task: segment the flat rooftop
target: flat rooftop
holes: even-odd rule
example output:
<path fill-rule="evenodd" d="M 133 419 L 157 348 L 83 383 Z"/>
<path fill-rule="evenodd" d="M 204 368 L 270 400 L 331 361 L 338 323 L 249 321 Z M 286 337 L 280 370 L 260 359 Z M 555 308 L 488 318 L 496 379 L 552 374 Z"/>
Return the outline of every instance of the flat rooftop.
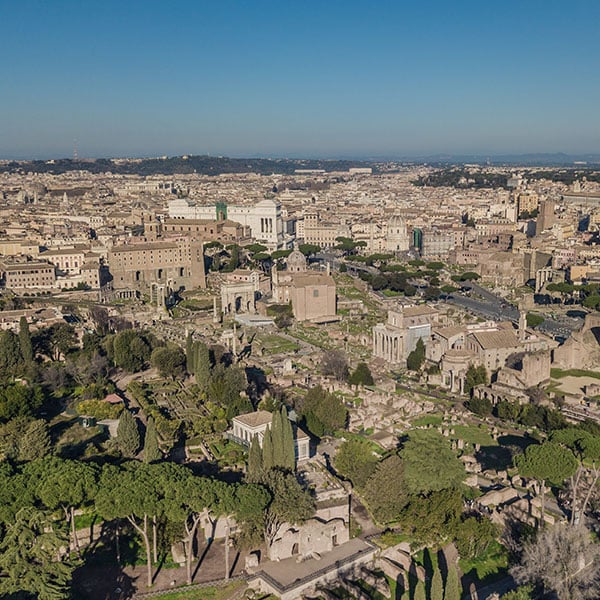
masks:
<path fill-rule="evenodd" d="M 359 538 L 354 538 L 328 552 L 321 555 L 320 559 L 312 558 L 299 562 L 293 557 L 276 562 L 265 562 L 260 572 L 256 573 L 259 578 L 262 572 L 282 591 L 288 588 L 293 588 L 296 582 L 300 585 L 308 578 L 320 576 L 330 569 L 337 569 L 340 563 L 351 563 L 376 550 L 374 546 Z"/>

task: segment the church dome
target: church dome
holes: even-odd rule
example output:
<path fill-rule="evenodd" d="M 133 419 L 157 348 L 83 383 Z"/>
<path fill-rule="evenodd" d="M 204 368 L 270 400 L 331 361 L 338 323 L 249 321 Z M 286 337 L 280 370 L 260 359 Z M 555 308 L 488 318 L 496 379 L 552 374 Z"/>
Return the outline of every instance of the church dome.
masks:
<path fill-rule="evenodd" d="M 293 250 L 287 258 L 286 263 L 288 271 L 294 273 L 305 272 L 307 268 L 306 258 L 298 248 L 297 243 Z"/>

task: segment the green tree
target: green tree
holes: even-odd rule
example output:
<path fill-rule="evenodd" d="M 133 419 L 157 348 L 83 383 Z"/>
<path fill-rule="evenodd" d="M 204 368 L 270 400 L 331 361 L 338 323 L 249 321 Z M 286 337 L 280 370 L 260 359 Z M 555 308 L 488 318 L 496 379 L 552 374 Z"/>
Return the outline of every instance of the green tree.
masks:
<path fill-rule="evenodd" d="M 579 463 L 577 471 L 570 479 L 571 505 L 571 524 L 575 523 L 578 516 L 584 516 L 597 485 L 600 480 L 600 436 L 579 427 L 572 427 L 553 431 L 550 437 L 551 441 L 564 445 L 574 453 Z"/>
<path fill-rule="evenodd" d="M 410 352 L 407 358 L 407 368 L 412 371 L 419 371 L 421 368 L 425 360 L 425 346 L 423 341 L 420 337 L 417 342 L 416 346 L 414 350 Z"/>
<path fill-rule="evenodd" d="M 222 364 L 218 364 L 213 368 L 208 388 L 208 395 L 209 399 L 218 404 L 226 410 L 227 418 L 229 420 L 237 415 L 252 411 L 252 406 L 246 395 L 242 396 L 248 385 L 245 372 L 236 366 L 226 367 Z"/>
<path fill-rule="evenodd" d="M 519 417 L 521 405 L 517 402 L 503 401 L 499 401 L 495 408 L 495 413 L 498 418 L 509 421 L 517 421 Z"/>
<path fill-rule="evenodd" d="M 151 586 L 153 581 L 152 552 L 150 538 L 153 519 L 164 511 L 163 498 L 165 493 L 169 488 L 165 483 L 164 477 L 159 477 L 163 465 L 168 463 L 151 464 L 139 463 L 133 461 L 121 467 L 110 465 L 105 466 L 101 475 L 95 503 L 97 512 L 106 520 L 126 519 L 140 536 L 142 540 L 146 556 L 146 565 L 147 587 Z"/>
<path fill-rule="evenodd" d="M 600 296 L 596 293 L 588 296 L 583 300 L 582 304 L 584 307 L 596 310 L 600 310 Z"/>
<path fill-rule="evenodd" d="M 375 471 L 368 480 L 364 488 L 364 498 L 367 503 L 372 514 L 376 521 L 383 524 L 397 520 L 402 510 L 408 503 L 408 498 L 404 481 L 404 465 L 402 460 L 394 453 L 380 462 L 377 466 Z"/>
<path fill-rule="evenodd" d="M 274 452 L 272 435 L 271 428 L 267 428 L 264 434 L 263 440 L 262 453 L 262 460 L 265 471 L 272 469 L 274 465 Z"/>
<path fill-rule="evenodd" d="M 478 385 L 487 383 L 487 372 L 484 365 L 477 366 L 470 364 L 467 370 L 465 379 L 464 392 L 467 395 L 471 395 L 472 389 Z"/>
<path fill-rule="evenodd" d="M 363 439 L 351 439 L 343 442 L 337 452 L 334 461 L 335 467 L 338 473 L 350 480 L 355 487 L 362 489 L 376 469 L 378 458 L 373 452 L 369 443 Z"/>
<path fill-rule="evenodd" d="M 185 356 L 186 358 L 186 370 L 189 374 L 193 374 L 194 370 L 195 352 L 195 343 L 192 334 L 188 333 L 186 340 Z"/>
<path fill-rule="evenodd" d="M 404 531 L 420 543 L 432 545 L 444 544 L 451 540 L 459 523 L 463 507 L 463 501 L 460 489 L 450 488 L 431 493 L 426 496 L 410 496 L 410 501 L 400 515 L 399 522 Z"/>
<path fill-rule="evenodd" d="M 247 475 L 247 480 L 251 482 L 255 482 L 261 479 L 263 471 L 263 459 L 262 450 L 257 435 L 253 435 L 248 452 Z"/>
<path fill-rule="evenodd" d="M 425 495 L 431 492 L 460 486 L 465 476 L 464 466 L 451 448 L 448 440 L 435 430 L 412 430 L 400 453 L 402 459 L 404 463 L 404 480 L 409 493 Z"/>
<path fill-rule="evenodd" d="M 275 411 L 272 415 L 272 420 L 270 428 L 271 430 L 271 436 L 273 448 L 273 467 L 279 467 L 283 466 L 284 458 L 283 435 L 283 421 L 281 411 Z"/>
<path fill-rule="evenodd" d="M 527 447 L 524 454 L 515 457 L 515 463 L 521 476 L 533 478 L 539 482 L 541 497 L 541 524 L 544 525 L 545 509 L 545 495 L 544 491 L 546 482 L 556 485 L 560 485 L 577 470 L 578 462 L 572 451 L 554 442 L 545 442 L 541 444 L 535 444 Z"/>
<path fill-rule="evenodd" d="M 279 411 L 273 413 L 271 428 L 271 439 L 273 447 L 273 466 L 291 470 L 295 469 L 295 455 L 294 440 L 292 426 L 289 420 L 286 407 L 282 405 Z"/>
<path fill-rule="evenodd" d="M 127 329 L 116 334 L 112 340 L 113 361 L 116 366 L 121 368 L 129 372 L 134 373 L 142 370 L 149 359 L 151 354 L 151 349 L 150 345 L 143 335 L 139 332 L 131 329 Z"/>
<path fill-rule="evenodd" d="M 458 525 L 455 537 L 456 545 L 461 558 L 472 559 L 483 555 L 491 543 L 497 538 L 500 533 L 497 526 L 489 519 L 485 517 L 478 518 L 474 517 L 467 517 Z"/>
<path fill-rule="evenodd" d="M 33 362 L 33 348 L 31 335 L 26 317 L 22 316 L 19 322 L 19 342 L 21 355 L 26 364 Z"/>
<path fill-rule="evenodd" d="M 31 422 L 30 418 L 26 416 L 20 416 L 12 419 L 5 423 L 0 425 L 0 461 L 8 459 L 12 462 L 16 461 L 19 451 L 20 443 Z"/>
<path fill-rule="evenodd" d="M 501 596 L 501 600 L 532 600 L 532 586 L 520 586 L 516 589 L 512 590 Z"/>
<path fill-rule="evenodd" d="M 430 596 L 430 600 L 444 600 L 443 598 L 444 590 L 442 577 L 440 568 L 435 568 L 431 581 Z"/>
<path fill-rule="evenodd" d="M 159 447 L 157 433 L 155 423 L 153 417 L 149 415 L 147 423 L 144 441 L 144 462 L 151 463 L 158 461 L 163 457 Z"/>
<path fill-rule="evenodd" d="M 310 494 L 301 487 L 294 474 L 276 469 L 272 469 L 266 472 L 261 483 L 269 490 L 272 498 L 265 512 L 264 521 L 264 536 L 266 543 L 270 547 L 284 523 L 295 524 L 301 524 L 306 520 L 313 516 L 315 508 L 314 502 Z"/>
<path fill-rule="evenodd" d="M 228 488 L 227 484 L 207 478 L 194 476 L 190 470 L 183 466 L 170 463 L 163 463 L 153 466 L 152 473 L 157 485 L 164 489 L 164 495 L 160 500 L 160 508 L 169 521 L 182 524 L 183 540 L 185 547 L 187 584 L 192 584 L 192 571 L 194 552 L 194 542 L 197 537 L 197 531 L 203 515 L 213 518 L 215 509 L 218 504 L 218 496 L 224 494 L 223 490 Z"/>
<path fill-rule="evenodd" d="M 117 431 L 117 441 L 119 448 L 124 456 L 128 458 L 133 458 L 137 453 L 140 446 L 140 437 L 136 419 L 129 410 L 124 410 L 119 420 Z"/>
<path fill-rule="evenodd" d="M 348 381 L 350 385 L 363 386 L 370 386 L 374 385 L 374 381 L 372 375 L 368 366 L 365 362 L 359 362 L 356 368 L 350 376 Z"/>
<path fill-rule="evenodd" d="M 492 414 L 493 410 L 493 406 L 490 400 L 484 398 L 472 397 L 465 403 L 468 409 L 472 412 L 480 416 L 487 416 Z"/>
<path fill-rule="evenodd" d="M 227 264 L 223 270 L 227 272 L 232 272 L 240 266 L 240 248 L 237 244 L 233 244 L 227 247 L 230 253 L 230 257 Z"/>
<path fill-rule="evenodd" d="M 282 430 L 283 458 L 281 467 L 294 471 L 296 464 L 294 434 L 292 425 L 288 416 L 287 408 L 282 405 L 281 410 Z"/>
<path fill-rule="evenodd" d="M 413 600 L 426 600 L 425 585 L 422 581 L 418 580 L 417 581 L 413 594 Z"/>
<path fill-rule="evenodd" d="M 22 363 L 22 358 L 19 339 L 12 331 L 4 331 L 0 333 L 0 378 L 4 379 L 13 378 L 18 371 Z"/>
<path fill-rule="evenodd" d="M 302 404 L 301 413 L 305 420 L 306 426 L 312 434 L 318 437 L 332 434 L 337 430 L 345 427 L 347 418 L 347 410 L 342 401 L 335 395 L 325 391 L 321 386 L 317 386 L 308 391 Z"/>
<path fill-rule="evenodd" d="M 234 502 L 234 511 L 237 523 L 241 528 L 237 536 L 236 545 L 243 549 L 248 549 L 255 548 L 261 545 L 263 541 L 264 515 L 267 507 L 272 500 L 270 492 L 266 488 L 261 485 L 249 484 L 238 484 L 235 487 Z"/>
<path fill-rule="evenodd" d="M 50 453 L 52 446 L 47 424 L 42 418 L 31 422 L 25 431 L 23 436 L 19 442 L 18 457 L 18 461 L 30 461 L 42 458 Z"/>
<path fill-rule="evenodd" d="M 42 390 L 39 386 L 31 386 L 19 384 L 9 384 L 11 385 L 0 386 L 0 422 L 5 422 L 19 416 L 31 416 L 35 414 L 37 410 L 41 408 L 44 400 L 44 396 Z"/>
<path fill-rule="evenodd" d="M 181 379 L 185 376 L 185 353 L 178 347 L 163 347 L 154 348 L 150 358 L 151 365 L 158 370 L 160 376 L 164 378 Z"/>
<path fill-rule="evenodd" d="M 7 526 L 15 522 L 16 515 L 22 508 L 34 506 L 36 498 L 33 488 L 35 484 L 28 475 L 16 470 L 13 464 L 6 462 L 0 462 L 0 523 Z"/>
<path fill-rule="evenodd" d="M 308 257 L 316 254 L 321 251 L 321 246 L 314 244 L 308 244 L 300 244 L 298 248 L 301 253 Z"/>
<path fill-rule="evenodd" d="M 526 322 L 528 327 L 533 328 L 537 327 L 545 321 L 544 317 L 535 313 L 528 312 L 526 316 Z"/>
<path fill-rule="evenodd" d="M 211 368 L 209 349 L 205 343 L 201 342 L 195 342 L 195 353 L 193 369 L 192 373 L 194 374 L 196 382 L 202 392 L 206 392 L 208 388 L 210 378 Z"/>
<path fill-rule="evenodd" d="M 458 574 L 457 568 L 455 564 L 449 564 L 448 569 L 445 585 L 444 600 L 461 600 L 461 591 Z"/>
<path fill-rule="evenodd" d="M 58 457 L 49 457 L 30 463 L 24 468 L 24 473 L 31 480 L 36 482 L 34 488 L 37 496 L 44 506 L 51 510 L 61 509 L 64 513 L 66 525 L 70 525 L 72 541 L 75 548 L 79 551 L 79 541 L 77 535 L 75 523 L 75 509 L 90 505 L 94 500 L 97 490 L 98 469 L 93 465 L 79 461 L 59 459 Z"/>
<path fill-rule="evenodd" d="M 69 353 L 77 343 L 77 337 L 74 328 L 65 322 L 61 322 L 53 325 L 48 329 L 48 341 L 51 351 L 51 358 L 56 361 L 58 361 Z"/>
<path fill-rule="evenodd" d="M 61 600 L 68 598 L 74 563 L 60 558 L 64 549 L 69 543 L 64 531 L 56 522 L 51 520 L 42 512 L 32 507 L 28 507 L 20 510 L 16 515 L 15 521 L 9 524 L 0 545 L 0 570 L 3 574 L 0 578 L 0 593 L 8 595 L 26 592 L 41 600 Z"/>

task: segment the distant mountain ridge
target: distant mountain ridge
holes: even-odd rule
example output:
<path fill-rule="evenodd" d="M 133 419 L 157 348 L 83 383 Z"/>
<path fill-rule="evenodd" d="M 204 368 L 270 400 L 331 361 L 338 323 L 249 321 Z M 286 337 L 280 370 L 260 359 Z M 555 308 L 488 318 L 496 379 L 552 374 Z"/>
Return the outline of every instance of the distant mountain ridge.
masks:
<path fill-rule="evenodd" d="M 157 158 L 112 159 L 108 158 L 86 159 L 74 159 L 62 158 L 50 160 L 9 160 L 0 162 L 0 172 L 30 172 L 59 174 L 67 172 L 81 170 L 96 174 L 108 172 L 119 174 L 150 175 L 169 175 L 197 173 L 207 175 L 250 173 L 291 175 L 297 170 L 346 171 L 351 168 L 371 167 L 374 172 L 394 170 L 394 164 L 425 164 L 431 166 L 463 165 L 468 164 L 517 167 L 553 167 L 592 168 L 600 165 L 600 154 L 531 153 L 494 155 L 468 154 L 464 155 L 442 154 L 414 157 L 372 157 L 360 159 L 350 159 L 252 158 L 235 158 L 220 156 L 194 155 Z"/>

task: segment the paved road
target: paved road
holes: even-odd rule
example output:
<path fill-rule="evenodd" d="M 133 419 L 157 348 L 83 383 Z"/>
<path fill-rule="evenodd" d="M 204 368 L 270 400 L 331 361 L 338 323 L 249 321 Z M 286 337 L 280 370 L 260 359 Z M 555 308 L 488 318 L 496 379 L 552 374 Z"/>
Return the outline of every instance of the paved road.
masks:
<path fill-rule="evenodd" d="M 457 292 L 449 295 L 447 301 L 467 309 L 483 317 L 500 321 L 504 320 L 518 323 L 519 317 L 518 309 L 490 291 L 475 284 L 466 282 L 464 287 L 469 288 L 472 295 Z M 583 319 L 559 316 L 555 319 L 547 319 L 536 328 L 542 332 L 557 338 L 568 338 L 573 331 L 579 329 L 583 323 Z"/>

